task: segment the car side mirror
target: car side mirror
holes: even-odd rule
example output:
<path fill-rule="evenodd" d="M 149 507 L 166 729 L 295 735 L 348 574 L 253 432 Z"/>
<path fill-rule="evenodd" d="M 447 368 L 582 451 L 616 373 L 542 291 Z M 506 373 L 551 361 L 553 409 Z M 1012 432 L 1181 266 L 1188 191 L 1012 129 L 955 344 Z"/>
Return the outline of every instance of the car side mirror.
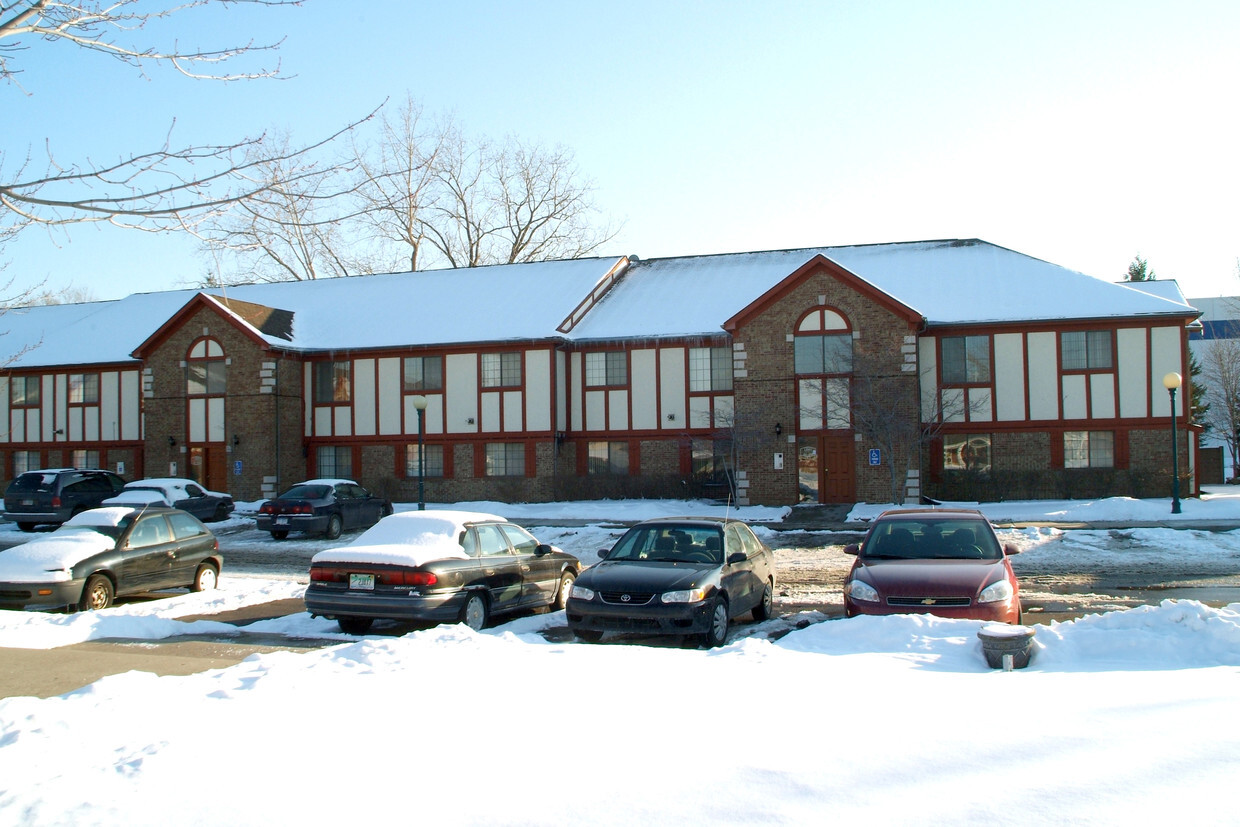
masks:
<path fill-rule="evenodd" d="M 609 553 L 610 549 L 604 548 L 598 550 L 597 555 L 600 560 L 606 559 Z"/>
<path fill-rule="evenodd" d="M 728 555 L 727 562 L 730 565 L 742 564 L 748 560 L 748 556 L 745 552 L 741 552 L 734 552 Z"/>
<path fill-rule="evenodd" d="M 543 543 L 536 546 L 535 551 L 535 556 L 543 556 L 552 553 L 552 547 L 548 544 Z"/>
<path fill-rule="evenodd" d="M 1005 556 L 1008 556 L 1020 553 L 1020 549 L 1014 545 L 1009 543 L 1010 544 L 1004 544 L 1003 549 Z"/>
<path fill-rule="evenodd" d="M 859 545 L 855 543 L 852 543 L 845 546 L 843 550 L 845 554 L 851 555 L 855 556 L 859 554 Z"/>

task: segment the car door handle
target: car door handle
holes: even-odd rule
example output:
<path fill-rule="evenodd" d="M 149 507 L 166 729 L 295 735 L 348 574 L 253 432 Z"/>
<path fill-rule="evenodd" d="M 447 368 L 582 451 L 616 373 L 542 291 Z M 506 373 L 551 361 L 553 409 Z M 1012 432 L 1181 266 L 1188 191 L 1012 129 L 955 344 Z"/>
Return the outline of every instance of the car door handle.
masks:
<path fill-rule="evenodd" d="M 523 573 L 527 573 L 531 571 L 531 567 L 523 564 L 521 567 L 521 569 Z"/>

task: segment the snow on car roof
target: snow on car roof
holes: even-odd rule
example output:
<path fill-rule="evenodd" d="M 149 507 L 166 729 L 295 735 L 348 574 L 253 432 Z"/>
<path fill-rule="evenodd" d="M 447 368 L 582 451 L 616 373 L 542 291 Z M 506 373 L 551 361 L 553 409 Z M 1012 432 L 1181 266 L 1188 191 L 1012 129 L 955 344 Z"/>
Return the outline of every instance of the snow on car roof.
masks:
<path fill-rule="evenodd" d="M 165 504 L 169 503 L 162 492 L 153 488 L 147 489 L 136 488 L 134 489 L 127 488 L 118 494 L 102 501 L 104 505 L 119 505 L 129 503 L 149 504 L 154 503 Z"/>
<path fill-rule="evenodd" d="M 325 485 L 348 484 L 357 485 L 356 481 L 342 478 L 320 478 L 300 482 L 290 487 L 294 487 L 298 485 Z"/>
<path fill-rule="evenodd" d="M 117 527 L 127 517 L 135 513 L 135 509 L 131 507 L 114 506 L 99 508 L 89 509 L 71 517 L 64 525 L 71 526 L 91 526 Z"/>
<path fill-rule="evenodd" d="M 488 513 L 445 510 L 402 512 L 383 518 L 348 546 L 323 551 L 314 555 L 310 563 L 382 563 L 413 566 L 419 566 L 434 560 L 453 558 L 468 558 L 459 542 L 460 535 L 470 523 L 492 521 L 505 522 L 504 518 Z"/>

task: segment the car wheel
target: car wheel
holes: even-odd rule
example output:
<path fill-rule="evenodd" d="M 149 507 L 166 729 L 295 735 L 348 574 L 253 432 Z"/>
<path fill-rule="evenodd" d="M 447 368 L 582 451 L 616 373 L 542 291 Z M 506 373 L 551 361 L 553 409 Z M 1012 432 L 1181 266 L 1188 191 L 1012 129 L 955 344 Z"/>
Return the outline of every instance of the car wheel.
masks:
<path fill-rule="evenodd" d="M 107 576 L 95 574 L 87 579 L 78 607 L 79 611 L 93 611 L 107 608 L 113 604 L 114 590 L 111 582 Z"/>
<path fill-rule="evenodd" d="M 461 611 L 460 621 L 475 631 L 479 631 L 485 627 L 488 617 L 488 609 L 486 600 L 480 593 L 472 593 L 467 596 L 465 604 Z"/>
<path fill-rule="evenodd" d="M 340 515 L 332 515 L 329 520 L 327 527 L 324 533 L 324 537 L 329 540 L 334 540 L 340 538 L 342 531 L 342 521 Z"/>
<path fill-rule="evenodd" d="M 229 515 L 229 511 L 225 505 L 221 503 L 216 508 L 213 516 L 212 521 L 222 521 L 227 519 Z"/>
<path fill-rule="evenodd" d="M 773 613 L 773 582 L 769 579 L 765 586 L 761 602 L 752 610 L 752 617 L 754 621 L 764 621 L 770 618 Z"/>
<path fill-rule="evenodd" d="M 337 619 L 341 631 L 347 634 L 351 634 L 358 635 L 366 633 L 371 627 L 373 623 L 373 618 L 366 617 L 346 616 L 342 616 Z"/>
<path fill-rule="evenodd" d="M 710 612 L 710 624 L 708 629 L 702 637 L 703 644 L 708 648 L 715 648 L 726 644 L 729 622 L 729 608 L 726 600 L 717 594 L 712 602 Z"/>
<path fill-rule="evenodd" d="M 574 629 L 573 632 L 574 636 L 583 641 L 589 643 L 594 643 L 600 641 L 604 633 L 596 630 Z"/>
<path fill-rule="evenodd" d="M 271 535 L 274 540 L 283 540 L 287 538 L 289 532 L 286 530 L 271 530 Z"/>
<path fill-rule="evenodd" d="M 19 529 L 23 532 L 32 532 L 36 525 L 36 523 L 26 522 L 18 522 L 17 525 Z"/>
<path fill-rule="evenodd" d="M 209 564 L 203 564 L 198 567 L 193 583 L 190 585 L 190 589 L 195 592 L 209 591 L 216 589 L 218 582 L 218 573 L 214 566 Z"/>
<path fill-rule="evenodd" d="M 567 571 L 562 574 L 560 579 L 557 593 L 549 605 L 549 611 L 554 612 L 564 610 L 568 596 L 576 579 L 575 573 Z"/>

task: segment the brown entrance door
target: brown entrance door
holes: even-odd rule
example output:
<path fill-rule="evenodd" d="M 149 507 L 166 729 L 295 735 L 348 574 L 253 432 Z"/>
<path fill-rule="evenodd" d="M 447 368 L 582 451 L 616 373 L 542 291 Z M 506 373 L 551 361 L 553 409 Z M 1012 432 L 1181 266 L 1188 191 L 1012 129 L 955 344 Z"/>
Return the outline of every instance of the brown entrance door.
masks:
<path fill-rule="evenodd" d="M 851 434 L 846 436 L 820 436 L 820 449 L 822 481 L 820 487 L 820 501 L 824 503 L 852 503 L 856 502 L 854 440 Z"/>
<path fill-rule="evenodd" d="M 210 490 L 226 492 L 228 483 L 227 476 L 227 453 L 224 445 L 198 445 L 189 447 L 188 454 L 189 466 L 185 475 Z"/>

